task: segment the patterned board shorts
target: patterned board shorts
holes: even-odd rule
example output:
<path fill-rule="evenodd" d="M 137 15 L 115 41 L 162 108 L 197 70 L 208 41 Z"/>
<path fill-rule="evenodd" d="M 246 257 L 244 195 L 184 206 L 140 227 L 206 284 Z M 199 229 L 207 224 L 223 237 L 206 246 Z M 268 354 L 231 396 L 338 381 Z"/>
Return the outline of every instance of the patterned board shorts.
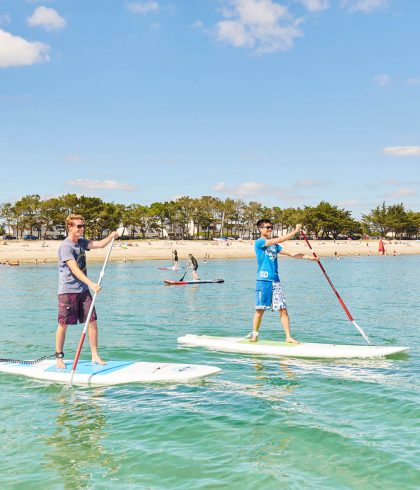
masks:
<path fill-rule="evenodd" d="M 74 325 L 78 323 L 86 323 L 88 313 L 92 302 L 92 297 L 89 290 L 79 293 L 67 293 L 58 295 L 58 324 Z M 96 312 L 94 307 L 90 321 L 94 321 L 97 320 Z"/>
<path fill-rule="evenodd" d="M 258 310 L 269 310 L 276 311 L 287 308 L 285 297 L 283 290 L 281 286 L 280 282 L 261 281 L 256 281 L 256 304 L 255 308 Z"/>

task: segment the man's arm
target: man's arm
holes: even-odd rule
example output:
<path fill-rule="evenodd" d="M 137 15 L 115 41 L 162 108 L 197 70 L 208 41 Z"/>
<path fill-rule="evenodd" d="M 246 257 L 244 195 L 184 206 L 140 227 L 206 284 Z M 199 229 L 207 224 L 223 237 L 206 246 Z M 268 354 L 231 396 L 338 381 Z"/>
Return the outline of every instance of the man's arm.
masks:
<path fill-rule="evenodd" d="M 77 265 L 76 261 L 73 259 L 71 259 L 66 261 L 66 263 L 69 268 L 74 276 L 75 276 L 81 281 L 88 285 L 88 287 L 97 293 L 101 290 L 101 286 L 95 283 L 89 279 Z"/>
<path fill-rule="evenodd" d="M 89 250 L 94 249 L 103 248 L 107 246 L 112 240 L 114 238 L 118 238 L 119 236 L 117 231 L 113 231 L 109 236 L 101 240 L 97 241 L 89 240 L 88 247 Z"/>
<path fill-rule="evenodd" d="M 302 259 L 314 261 L 317 261 L 320 260 L 312 255 L 310 255 L 294 252 L 290 252 L 283 250 L 282 250 L 278 253 L 281 255 L 285 255 L 294 258 L 298 259 Z"/>
<path fill-rule="evenodd" d="M 269 239 L 265 241 L 265 247 L 272 245 L 281 243 L 286 241 L 292 238 L 299 233 L 302 227 L 302 225 L 301 224 L 297 224 L 295 230 L 287 234 L 280 237 L 276 238 Z"/>

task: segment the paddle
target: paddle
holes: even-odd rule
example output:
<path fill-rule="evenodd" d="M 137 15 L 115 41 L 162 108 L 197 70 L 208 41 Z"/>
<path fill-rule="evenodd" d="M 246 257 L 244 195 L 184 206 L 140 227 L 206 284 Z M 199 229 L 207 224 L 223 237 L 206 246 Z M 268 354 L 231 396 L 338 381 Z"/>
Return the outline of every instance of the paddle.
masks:
<path fill-rule="evenodd" d="M 182 277 L 182 278 L 179 279 L 179 282 L 182 282 L 184 279 L 187 272 L 189 268 L 189 264 L 188 264 L 185 269 L 185 271 Z"/>
<path fill-rule="evenodd" d="M 317 260 L 318 264 L 327 280 L 337 297 L 340 303 L 346 314 L 349 319 L 361 334 L 367 342 L 368 344 L 372 344 L 371 343 L 368 337 L 364 331 L 356 322 L 353 318 L 349 311 L 344 302 L 335 288 L 326 271 L 321 263 L 320 259 L 312 248 L 305 233 L 301 230 L 299 231 L 305 240 L 313 255 Z"/>
<path fill-rule="evenodd" d="M 69 382 L 69 386 L 72 386 L 73 378 L 78 362 L 83 345 L 85 338 L 87 329 L 92 315 L 95 302 L 97 296 L 97 292 L 95 292 L 92 301 L 84 326 L 79 343 L 77 349 L 73 363 Z M 115 237 L 113 237 L 108 248 L 107 254 L 101 271 L 99 277 L 97 284 L 100 285 L 102 280 L 107 263 L 112 250 L 115 239 Z M 119 234 L 119 228 L 117 231 L 120 237 L 123 233 Z"/>

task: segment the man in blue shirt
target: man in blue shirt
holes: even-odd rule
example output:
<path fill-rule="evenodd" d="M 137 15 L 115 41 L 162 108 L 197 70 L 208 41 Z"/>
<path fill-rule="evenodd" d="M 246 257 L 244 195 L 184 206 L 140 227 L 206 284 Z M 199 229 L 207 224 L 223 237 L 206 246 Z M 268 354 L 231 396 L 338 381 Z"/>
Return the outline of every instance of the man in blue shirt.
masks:
<path fill-rule="evenodd" d="M 277 238 L 271 238 L 273 226 L 270 220 L 266 219 L 261 219 L 256 224 L 261 234 L 260 238 L 256 240 L 254 247 L 258 265 L 256 285 L 256 309 L 253 320 L 253 330 L 248 336 L 251 342 L 257 342 L 262 318 L 266 310 L 280 311 L 280 318 L 286 337 L 286 342 L 291 343 L 299 343 L 290 335 L 290 325 L 284 293 L 280 283 L 278 272 L 278 266 L 277 255 L 279 254 L 288 256 L 294 258 L 312 260 L 317 261 L 315 257 L 304 254 L 285 251 L 279 244 L 292 238 L 301 231 L 302 225 L 297 224 L 295 230 L 290 233 Z"/>

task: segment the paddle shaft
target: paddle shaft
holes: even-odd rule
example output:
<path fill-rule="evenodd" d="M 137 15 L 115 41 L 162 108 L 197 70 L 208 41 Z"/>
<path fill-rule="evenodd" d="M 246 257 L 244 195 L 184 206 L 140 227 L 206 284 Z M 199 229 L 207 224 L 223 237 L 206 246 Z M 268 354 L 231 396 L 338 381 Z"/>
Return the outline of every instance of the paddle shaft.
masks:
<path fill-rule="evenodd" d="M 87 329 L 92 315 L 97 295 L 95 291 L 92 301 L 84 326 L 79 342 L 74 359 L 70 378 L 69 385 L 72 386 L 73 377 L 76 369 L 85 338 Z M 105 260 L 101 271 L 99 277 L 97 284 L 100 285 L 101 283 L 108 260 L 111 253 L 115 238 L 112 238 L 111 242 L 109 246 Z"/>
<path fill-rule="evenodd" d="M 300 231 L 301 235 L 302 235 L 306 242 L 313 255 L 317 260 L 317 262 L 327 280 L 335 294 L 338 300 L 346 314 L 348 318 L 354 325 L 364 338 L 368 344 L 372 344 L 371 343 L 368 337 L 361 327 L 357 324 L 333 284 L 321 262 L 319 258 L 315 252 L 312 248 L 311 244 L 310 244 L 306 235 L 301 229 Z"/>
<path fill-rule="evenodd" d="M 182 277 L 182 278 L 179 279 L 179 282 L 183 281 L 188 270 L 189 266 L 189 263 L 186 267 L 185 271 Z"/>

